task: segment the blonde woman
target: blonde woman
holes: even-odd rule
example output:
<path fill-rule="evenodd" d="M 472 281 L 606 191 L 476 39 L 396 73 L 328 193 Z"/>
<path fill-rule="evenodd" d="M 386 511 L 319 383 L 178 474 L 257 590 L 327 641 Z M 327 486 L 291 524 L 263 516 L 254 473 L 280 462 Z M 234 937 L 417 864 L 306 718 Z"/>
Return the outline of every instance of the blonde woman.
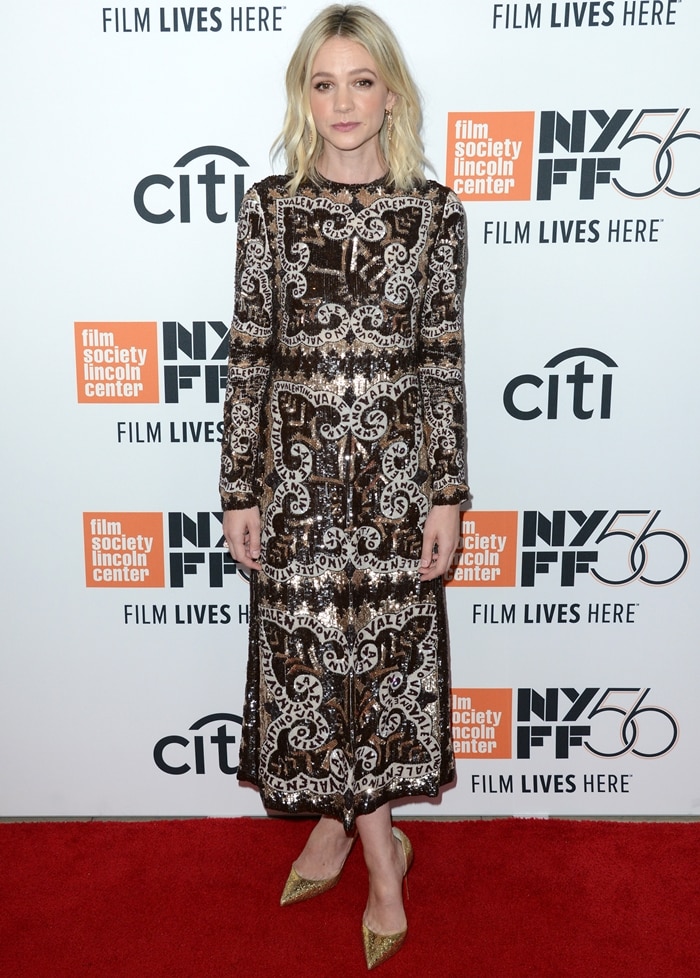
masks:
<path fill-rule="evenodd" d="M 367 967 L 373 968 L 399 950 L 408 932 L 401 885 L 414 857 L 410 841 L 391 821 L 391 800 L 435 794 L 454 778 L 449 728 L 449 651 L 442 575 L 450 564 L 458 539 L 460 503 L 467 498 L 462 353 L 462 292 L 466 258 L 464 209 L 450 190 L 425 178 L 419 97 L 393 33 L 379 17 L 362 6 L 332 6 L 317 16 L 304 32 L 287 71 L 287 113 L 279 144 L 286 157 L 287 175 L 269 177 L 250 189 L 241 207 L 221 477 L 225 538 L 234 558 L 252 571 L 250 646 L 239 778 L 257 785 L 268 810 L 320 816 L 286 883 L 282 905 L 320 895 L 338 882 L 355 837 L 359 835 L 370 882 L 362 930 Z"/>

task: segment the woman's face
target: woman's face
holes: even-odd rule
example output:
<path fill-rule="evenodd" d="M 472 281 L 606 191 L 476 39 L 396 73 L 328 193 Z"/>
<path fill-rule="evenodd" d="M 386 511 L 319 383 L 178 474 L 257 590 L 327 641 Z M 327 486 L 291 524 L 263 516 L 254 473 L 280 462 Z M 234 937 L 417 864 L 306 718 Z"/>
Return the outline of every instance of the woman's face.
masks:
<path fill-rule="evenodd" d="M 383 124 L 386 110 L 393 107 L 396 97 L 387 87 L 380 76 L 375 61 L 360 43 L 341 37 L 333 37 L 326 41 L 318 51 L 311 70 L 310 105 L 316 130 L 329 146 L 342 153 L 362 156 L 365 151 L 378 152 L 378 134 Z"/>

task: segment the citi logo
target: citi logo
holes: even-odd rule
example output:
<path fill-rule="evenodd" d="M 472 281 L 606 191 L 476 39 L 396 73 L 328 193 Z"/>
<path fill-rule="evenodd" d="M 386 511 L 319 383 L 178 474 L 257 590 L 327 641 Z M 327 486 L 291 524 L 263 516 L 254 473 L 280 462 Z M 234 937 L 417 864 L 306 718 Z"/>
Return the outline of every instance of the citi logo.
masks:
<path fill-rule="evenodd" d="M 547 361 L 543 369 L 551 372 L 543 376 L 527 373 L 516 376 L 506 385 L 503 395 L 504 407 L 508 414 L 517 420 L 530 421 L 544 416 L 548 420 L 556 420 L 562 416 L 572 416 L 578 420 L 611 419 L 611 409 L 613 375 L 609 370 L 618 367 L 617 363 L 608 355 L 592 348 L 579 347 L 566 350 Z"/>
<path fill-rule="evenodd" d="M 223 223 L 232 215 L 236 221 L 245 191 L 244 173 L 232 172 L 232 164 L 237 168 L 246 168 L 250 165 L 241 155 L 225 147 L 211 145 L 199 147 L 188 152 L 175 162 L 174 169 L 185 171 L 192 163 L 199 163 L 193 170 L 177 173 L 177 188 L 173 190 L 176 182 L 172 177 L 162 173 L 151 174 L 140 180 L 134 191 L 134 205 L 139 217 L 151 224 L 164 224 L 174 220 L 184 223 L 191 223 L 193 213 L 203 215 L 210 223 Z"/>
<path fill-rule="evenodd" d="M 218 713 L 205 716 L 191 725 L 188 732 L 195 732 L 190 737 L 174 734 L 163 737 L 155 745 L 153 751 L 154 762 L 159 769 L 168 775 L 183 775 L 193 770 L 197 774 L 203 775 L 213 768 L 228 775 L 237 773 L 237 765 L 233 763 L 230 751 L 239 743 L 242 718 L 236 715 L 225 713 Z"/>

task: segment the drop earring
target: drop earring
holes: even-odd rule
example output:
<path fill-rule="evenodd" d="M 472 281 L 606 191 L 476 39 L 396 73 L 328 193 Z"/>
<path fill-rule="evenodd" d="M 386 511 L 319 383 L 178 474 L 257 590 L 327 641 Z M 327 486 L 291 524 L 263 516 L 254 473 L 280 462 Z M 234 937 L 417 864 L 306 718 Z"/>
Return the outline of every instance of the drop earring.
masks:
<path fill-rule="evenodd" d="M 385 110 L 387 122 L 387 141 L 391 143 L 393 131 L 393 115 L 391 109 Z"/>

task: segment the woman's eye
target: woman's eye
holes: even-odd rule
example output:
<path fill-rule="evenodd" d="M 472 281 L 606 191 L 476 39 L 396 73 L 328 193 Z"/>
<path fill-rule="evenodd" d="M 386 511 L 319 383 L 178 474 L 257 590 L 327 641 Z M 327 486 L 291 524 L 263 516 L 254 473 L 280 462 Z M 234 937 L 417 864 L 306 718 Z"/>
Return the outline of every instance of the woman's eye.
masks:
<path fill-rule="evenodd" d="M 326 91 L 330 89 L 330 82 L 317 82 L 314 87 L 316 91 Z"/>
<path fill-rule="evenodd" d="M 368 88 L 372 86 L 373 83 L 371 79 L 361 79 L 356 83 L 360 87 L 364 87 Z"/>

